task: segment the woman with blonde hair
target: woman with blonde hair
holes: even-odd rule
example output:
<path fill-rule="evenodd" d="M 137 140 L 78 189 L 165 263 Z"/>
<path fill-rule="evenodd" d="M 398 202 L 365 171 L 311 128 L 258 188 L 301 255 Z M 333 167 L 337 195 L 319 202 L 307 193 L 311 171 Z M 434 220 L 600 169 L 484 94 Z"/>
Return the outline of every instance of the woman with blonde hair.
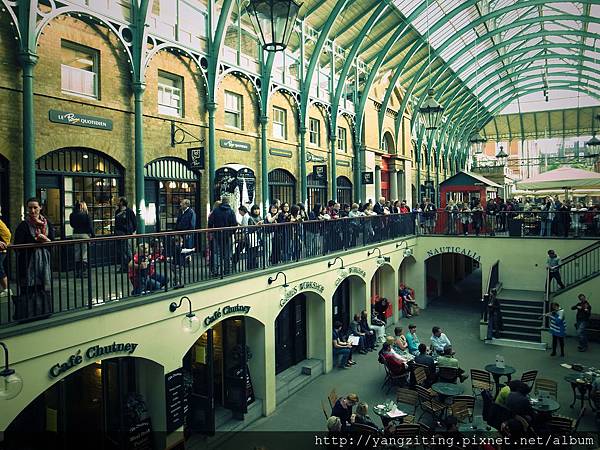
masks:
<path fill-rule="evenodd" d="M 356 412 L 354 416 L 354 423 L 369 426 L 377 429 L 377 426 L 368 415 L 368 404 L 365 402 L 359 402 L 356 407 Z"/>
<path fill-rule="evenodd" d="M 69 223 L 73 230 L 72 239 L 88 239 L 94 236 L 93 226 L 92 221 L 88 213 L 88 208 L 86 202 L 82 200 L 75 203 L 74 210 L 70 215 L 69 219 Z M 75 277 L 82 277 L 87 276 L 88 258 L 88 243 L 76 243 L 74 246 Z"/>

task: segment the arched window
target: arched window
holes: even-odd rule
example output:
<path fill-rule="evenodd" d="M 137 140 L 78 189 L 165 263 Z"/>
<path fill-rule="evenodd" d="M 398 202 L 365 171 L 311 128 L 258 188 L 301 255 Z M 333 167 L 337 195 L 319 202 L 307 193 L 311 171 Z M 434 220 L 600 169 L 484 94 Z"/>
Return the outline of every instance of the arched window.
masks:
<path fill-rule="evenodd" d="M 296 181 L 293 175 L 285 169 L 275 169 L 268 173 L 269 200 L 272 204 L 277 199 L 281 200 L 282 203 L 285 202 L 292 204 L 296 203 Z"/>
<path fill-rule="evenodd" d="M 190 207 L 198 213 L 200 187 L 198 174 L 189 169 L 187 161 L 177 158 L 167 157 L 157 159 L 150 162 L 144 167 L 145 179 L 145 200 L 147 207 L 146 226 L 148 232 L 174 230 L 181 200 L 186 199 L 190 200 Z M 200 225 L 197 215 L 197 227 Z"/>
<path fill-rule="evenodd" d="M 393 138 L 390 132 L 385 132 L 383 137 L 382 144 L 382 149 L 384 153 L 389 154 L 395 154 L 396 150 Z"/>
<path fill-rule="evenodd" d="M 337 199 L 338 203 L 352 205 L 352 183 L 347 177 L 343 176 L 339 176 L 337 179 Z"/>
<path fill-rule="evenodd" d="M 308 210 L 311 211 L 315 204 L 320 204 L 326 207 L 327 199 L 327 180 L 315 179 L 313 174 L 311 172 L 307 177 L 308 204 Z"/>
<path fill-rule="evenodd" d="M 85 148 L 63 148 L 44 155 L 36 161 L 36 181 L 37 189 L 36 193 L 40 198 L 45 214 L 53 225 L 57 237 L 64 238 L 73 234 L 73 230 L 68 223 L 69 216 L 73 209 L 74 204 L 79 201 L 85 201 L 88 207 L 88 211 L 93 222 L 94 233 L 98 235 L 111 234 L 114 223 L 114 211 L 123 186 L 123 169 L 121 165 L 107 155 L 97 151 Z"/>

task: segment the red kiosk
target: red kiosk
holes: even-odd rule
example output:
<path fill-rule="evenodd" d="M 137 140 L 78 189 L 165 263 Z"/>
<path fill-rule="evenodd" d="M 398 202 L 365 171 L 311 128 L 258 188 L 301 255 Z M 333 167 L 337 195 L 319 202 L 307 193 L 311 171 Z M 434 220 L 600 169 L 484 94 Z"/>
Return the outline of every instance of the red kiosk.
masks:
<path fill-rule="evenodd" d="M 440 196 L 440 210 L 444 210 L 451 199 L 456 204 L 466 203 L 471 207 L 474 200 L 479 200 L 482 206 L 485 210 L 488 201 L 496 199 L 501 186 L 494 182 L 478 174 L 465 171 L 461 171 L 439 184 Z M 440 214 L 436 226 L 436 231 L 439 232 L 446 229 L 446 218 L 445 214 Z"/>

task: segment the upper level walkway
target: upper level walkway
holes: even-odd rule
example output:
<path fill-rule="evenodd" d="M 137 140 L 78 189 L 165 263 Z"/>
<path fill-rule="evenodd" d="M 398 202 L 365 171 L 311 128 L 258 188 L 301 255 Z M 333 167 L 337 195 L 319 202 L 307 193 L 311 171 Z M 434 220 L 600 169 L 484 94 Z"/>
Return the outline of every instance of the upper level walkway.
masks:
<path fill-rule="evenodd" d="M 11 245 L 6 260 L 9 285 L 8 295 L 0 298 L 0 335 L 14 334 L 19 324 L 98 309 L 104 306 L 184 287 L 203 287 L 212 281 L 283 267 L 287 265 L 376 244 L 427 235 L 451 236 L 456 235 L 508 238 L 512 237 L 569 239 L 584 238 L 597 239 L 600 234 L 600 216 L 596 213 L 555 213 L 552 219 L 537 213 L 514 213 L 494 215 L 436 212 L 387 215 L 216 229 L 105 237 L 82 240 L 57 241 L 44 244 Z"/>

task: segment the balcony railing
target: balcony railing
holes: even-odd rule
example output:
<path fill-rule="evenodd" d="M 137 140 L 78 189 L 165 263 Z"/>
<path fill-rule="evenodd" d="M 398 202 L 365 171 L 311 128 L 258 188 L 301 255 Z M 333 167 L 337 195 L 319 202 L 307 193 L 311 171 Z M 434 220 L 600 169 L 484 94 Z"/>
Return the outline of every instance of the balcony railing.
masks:
<path fill-rule="evenodd" d="M 414 234 L 415 221 L 411 215 L 389 215 L 252 226 L 124 236 L 114 236 L 80 240 L 69 240 L 46 243 L 9 246 L 7 258 L 9 289 L 6 296 L 0 298 L 0 328 L 46 318 L 52 315 L 92 309 L 133 298 L 172 290 L 183 286 L 280 266 L 374 243 Z"/>
<path fill-rule="evenodd" d="M 413 213 L 417 224 L 417 234 L 424 235 L 450 235 L 512 237 L 571 238 L 600 237 L 600 211 L 563 212 L 513 211 L 494 214 L 488 214 L 484 211 L 480 212 L 467 211 L 461 212 L 450 212 L 442 210 L 438 211 Z"/>

